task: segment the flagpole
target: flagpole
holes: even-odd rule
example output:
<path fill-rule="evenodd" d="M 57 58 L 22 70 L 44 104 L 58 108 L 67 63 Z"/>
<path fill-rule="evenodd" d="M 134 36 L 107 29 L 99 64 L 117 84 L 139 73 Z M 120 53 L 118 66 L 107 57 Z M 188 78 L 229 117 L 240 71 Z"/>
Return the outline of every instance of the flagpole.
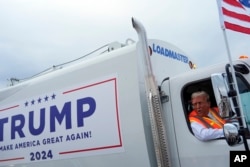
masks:
<path fill-rule="evenodd" d="M 247 127 L 244 114 L 242 108 L 242 104 L 241 99 L 239 96 L 239 91 L 234 68 L 232 60 L 228 42 L 226 33 L 225 28 L 244 33 L 249 31 L 250 33 L 250 27 L 239 25 L 235 22 L 229 19 L 224 20 L 226 19 L 222 16 L 226 16 L 230 18 L 240 19 L 241 21 L 241 18 L 235 17 L 233 16 L 239 16 L 234 14 L 236 10 L 237 11 L 245 12 L 244 10 L 242 11 L 242 6 L 237 1 L 221 0 L 217 0 L 218 7 L 219 11 L 220 21 L 226 46 L 227 53 L 230 65 L 232 76 L 233 79 L 231 84 L 236 94 L 237 95 L 233 95 L 236 99 L 233 99 L 233 103 L 237 103 L 238 104 L 234 104 L 235 106 L 235 111 L 237 115 L 237 116 L 241 116 L 237 119 L 239 119 L 239 134 L 242 135 L 243 142 L 245 147 L 246 151 L 249 151 L 248 145 L 246 137 L 246 133 L 244 132 L 247 128 Z M 248 18 L 249 18 L 248 14 L 243 15 Z M 232 26 L 234 27 L 230 26 L 233 24 L 238 26 Z M 230 13 L 225 13 L 225 11 L 223 10 L 225 10 Z M 225 24 L 225 22 L 227 24 L 227 28 Z M 247 27 L 247 31 L 246 30 Z"/>

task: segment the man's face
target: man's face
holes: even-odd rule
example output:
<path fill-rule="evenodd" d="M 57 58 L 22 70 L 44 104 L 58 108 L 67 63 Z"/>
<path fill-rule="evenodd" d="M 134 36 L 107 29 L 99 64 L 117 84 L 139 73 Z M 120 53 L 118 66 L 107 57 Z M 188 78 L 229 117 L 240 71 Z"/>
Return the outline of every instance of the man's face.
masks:
<path fill-rule="evenodd" d="M 207 100 L 206 96 L 198 96 L 192 99 L 192 105 L 193 109 L 197 111 L 197 114 L 202 117 L 205 116 L 207 116 L 209 111 L 210 106 L 210 102 L 208 101 Z"/>

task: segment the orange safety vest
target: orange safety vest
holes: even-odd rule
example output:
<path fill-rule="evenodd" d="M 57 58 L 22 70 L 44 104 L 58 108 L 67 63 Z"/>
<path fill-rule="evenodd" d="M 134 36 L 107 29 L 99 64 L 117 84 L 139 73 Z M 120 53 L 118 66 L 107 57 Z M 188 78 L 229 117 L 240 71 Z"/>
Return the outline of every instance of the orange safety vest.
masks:
<path fill-rule="evenodd" d="M 213 107 L 215 108 L 211 108 L 209 111 L 216 120 L 212 120 L 214 119 L 208 117 L 204 117 L 198 116 L 197 112 L 194 109 L 189 115 L 189 117 L 190 123 L 195 122 L 196 122 L 202 125 L 206 128 L 220 129 L 224 127 L 222 126 L 227 122 L 220 117 L 218 112 L 219 112 L 217 107 Z"/>

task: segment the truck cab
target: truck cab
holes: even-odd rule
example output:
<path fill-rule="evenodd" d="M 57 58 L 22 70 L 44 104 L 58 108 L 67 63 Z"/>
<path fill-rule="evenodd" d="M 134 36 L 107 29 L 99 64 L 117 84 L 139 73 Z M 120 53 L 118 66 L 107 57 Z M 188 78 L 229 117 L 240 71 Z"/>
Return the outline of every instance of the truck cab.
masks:
<path fill-rule="evenodd" d="M 188 117 L 191 110 L 190 100 L 191 94 L 195 91 L 203 90 L 209 93 L 211 102 L 211 107 L 219 107 L 222 100 L 218 94 L 217 88 L 226 89 L 226 85 L 221 86 L 219 83 L 214 83 L 214 75 L 226 76 L 226 72 L 227 64 L 217 64 L 210 67 L 189 71 L 182 74 L 171 77 L 163 82 L 161 89 L 164 93 L 164 95 L 167 95 L 169 100 L 163 104 L 163 110 L 166 115 L 165 118 L 167 123 L 166 127 L 168 132 L 176 135 L 171 135 L 169 148 L 170 146 L 171 157 L 177 158 L 173 161 L 175 166 L 198 166 L 202 163 L 202 166 L 229 166 L 229 152 L 235 150 L 246 150 L 243 144 L 238 144 L 233 147 L 228 145 L 227 141 L 223 138 L 213 140 L 204 142 L 197 139 L 193 134 Z M 249 84 L 249 59 L 245 60 L 238 60 L 234 62 L 239 90 L 240 95 L 247 93 L 248 99 L 249 100 L 250 85 Z M 246 145 L 250 143 L 248 132 L 249 132 L 247 127 L 245 133 L 246 141 Z M 249 127 L 249 107 L 248 111 L 244 111 L 246 119 L 243 121 L 247 121 Z M 249 106 L 245 96 L 243 106 Z M 235 107 L 232 103 L 227 103 L 231 110 Z M 227 98 L 232 98 L 226 93 L 230 90 L 226 90 L 225 94 Z M 234 119 L 232 115 L 230 119 Z M 236 115 L 235 110 L 233 115 Z"/>

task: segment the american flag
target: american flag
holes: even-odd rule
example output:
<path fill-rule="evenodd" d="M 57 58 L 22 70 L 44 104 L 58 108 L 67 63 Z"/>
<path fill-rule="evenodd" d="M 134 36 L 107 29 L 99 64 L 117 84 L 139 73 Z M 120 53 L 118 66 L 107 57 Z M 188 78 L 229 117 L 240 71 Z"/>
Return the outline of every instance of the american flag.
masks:
<path fill-rule="evenodd" d="M 220 19 L 221 25 L 223 29 L 228 29 L 239 32 L 247 34 L 250 34 L 250 0 L 217 0 L 218 4 Z"/>

